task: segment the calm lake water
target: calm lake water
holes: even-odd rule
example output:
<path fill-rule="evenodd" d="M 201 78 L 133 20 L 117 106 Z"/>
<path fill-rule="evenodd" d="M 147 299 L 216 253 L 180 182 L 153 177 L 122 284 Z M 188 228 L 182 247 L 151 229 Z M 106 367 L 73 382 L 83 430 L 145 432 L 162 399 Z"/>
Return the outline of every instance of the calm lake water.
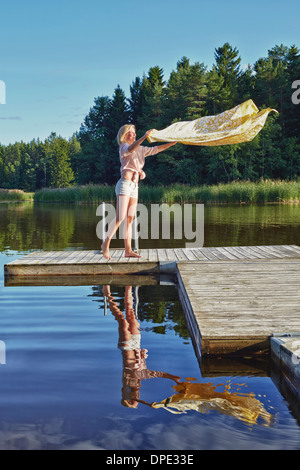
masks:
<path fill-rule="evenodd" d="M 53 204 L 28 204 L 1 203 L 0 208 L 0 376 L 0 449 L 196 450 L 201 449 L 300 449 L 300 406 L 279 384 L 276 370 L 266 360 L 232 362 L 222 359 L 205 362 L 200 366 L 196 358 L 175 285 L 150 285 L 130 286 L 121 285 L 33 286 L 4 287 L 3 265 L 33 250 L 98 249 L 100 242 L 96 235 L 96 207 Z M 204 246 L 219 246 L 281 244 L 299 244 L 300 220 L 299 205 L 268 205 L 264 206 L 205 206 Z M 140 247 L 184 246 L 184 240 L 140 241 Z M 172 409 L 161 404 L 169 397 L 168 403 L 178 407 Z M 113 240 L 112 246 L 122 246 L 122 240 Z M 135 352 L 129 347 L 133 341 Z"/>

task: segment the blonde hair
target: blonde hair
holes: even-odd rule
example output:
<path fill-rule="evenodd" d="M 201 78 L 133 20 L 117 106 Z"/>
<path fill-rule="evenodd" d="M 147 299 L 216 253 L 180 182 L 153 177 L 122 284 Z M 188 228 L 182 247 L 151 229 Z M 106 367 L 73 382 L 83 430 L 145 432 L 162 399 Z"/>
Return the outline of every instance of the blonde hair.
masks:
<path fill-rule="evenodd" d="M 119 145 L 120 145 L 125 142 L 125 136 L 130 129 L 133 128 L 135 129 L 135 126 L 132 124 L 124 124 L 119 130 L 117 136 L 117 141 Z"/>

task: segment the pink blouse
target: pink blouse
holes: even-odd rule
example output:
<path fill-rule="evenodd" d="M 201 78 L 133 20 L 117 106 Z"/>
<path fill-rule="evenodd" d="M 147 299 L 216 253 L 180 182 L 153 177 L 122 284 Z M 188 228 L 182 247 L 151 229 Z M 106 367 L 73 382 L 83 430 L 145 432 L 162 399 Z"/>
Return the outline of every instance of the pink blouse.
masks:
<path fill-rule="evenodd" d="M 133 179 L 134 183 L 137 179 L 137 176 L 140 175 L 141 180 L 146 176 L 142 169 L 145 163 L 145 159 L 147 156 L 154 155 L 158 153 L 159 148 L 158 146 L 152 147 L 148 147 L 140 146 L 130 154 L 128 151 L 129 144 L 124 143 L 120 145 L 119 151 L 121 166 L 121 176 L 122 178 L 126 170 L 133 171 L 135 174 Z"/>

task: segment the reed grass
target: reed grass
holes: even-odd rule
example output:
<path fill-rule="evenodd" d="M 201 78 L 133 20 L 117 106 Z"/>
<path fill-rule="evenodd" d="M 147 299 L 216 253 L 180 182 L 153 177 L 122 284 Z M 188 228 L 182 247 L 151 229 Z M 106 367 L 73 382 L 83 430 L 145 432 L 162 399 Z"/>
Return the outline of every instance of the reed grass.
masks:
<path fill-rule="evenodd" d="M 238 181 L 226 184 L 220 184 L 209 186 L 194 186 L 175 184 L 168 186 L 154 186 L 140 185 L 139 194 L 139 202 L 144 203 L 190 203 L 194 202 L 203 203 L 214 203 L 218 204 L 225 203 L 229 204 L 254 203 L 300 203 L 300 181 L 262 180 L 258 182 L 248 182 Z M 85 203 L 116 202 L 115 190 L 114 186 L 100 185 L 87 185 L 60 189 L 43 189 L 35 193 L 34 200 L 40 202 Z"/>
<path fill-rule="evenodd" d="M 8 202 L 17 201 L 32 201 L 34 198 L 34 193 L 32 192 L 28 192 L 28 193 L 21 190 L 0 189 L 0 201 L 3 202 L 10 201 Z"/>
<path fill-rule="evenodd" d="M 65 188 L 55 188 L 53 189 L 47 188 L 40 190 L 35 193 L 34 200 L 40 202 L 53 202 L 70 203 L 68 202 L 77 203 L 98 203 L 103 201 L 108 202 L 114 202 L 116 198 L 115 197 L 115 191 L 113 186 L 101 185 L 86 185 L 84 186 L 76 186 Z"/>

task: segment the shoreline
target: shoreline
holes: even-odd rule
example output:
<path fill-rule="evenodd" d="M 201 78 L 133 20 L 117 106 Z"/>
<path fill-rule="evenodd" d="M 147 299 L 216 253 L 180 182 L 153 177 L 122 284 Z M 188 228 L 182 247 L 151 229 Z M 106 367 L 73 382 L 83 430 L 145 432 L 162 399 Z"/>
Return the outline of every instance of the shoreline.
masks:
<path fill-rule="evenodd" d="M 221 183 L 214 185 L 192 186 L 179 184 L 175 184 L 167 186 L 146 186 L 141 185 L 139 191 L 139 203 L 164 203 L 168 204 L 181 203 L 195 203 L 225 205 L 232 204 L 239 205 L 262 204 L 300 204 L 300 181 L 263 180 L 258 182 L 245 182 L 239 181 L 228 183 Z M 0 202 L 33 202 L 91 204 L 98 204 L 102 202 L 111 203 L 116 202 L 115 190 L 115 186 L 99 185 L 90 184 L 83 186 L 72 186 L 64 188 L 46 188 L 33 192 L 26 192 L 19 190 L 0 190 Z"/>

